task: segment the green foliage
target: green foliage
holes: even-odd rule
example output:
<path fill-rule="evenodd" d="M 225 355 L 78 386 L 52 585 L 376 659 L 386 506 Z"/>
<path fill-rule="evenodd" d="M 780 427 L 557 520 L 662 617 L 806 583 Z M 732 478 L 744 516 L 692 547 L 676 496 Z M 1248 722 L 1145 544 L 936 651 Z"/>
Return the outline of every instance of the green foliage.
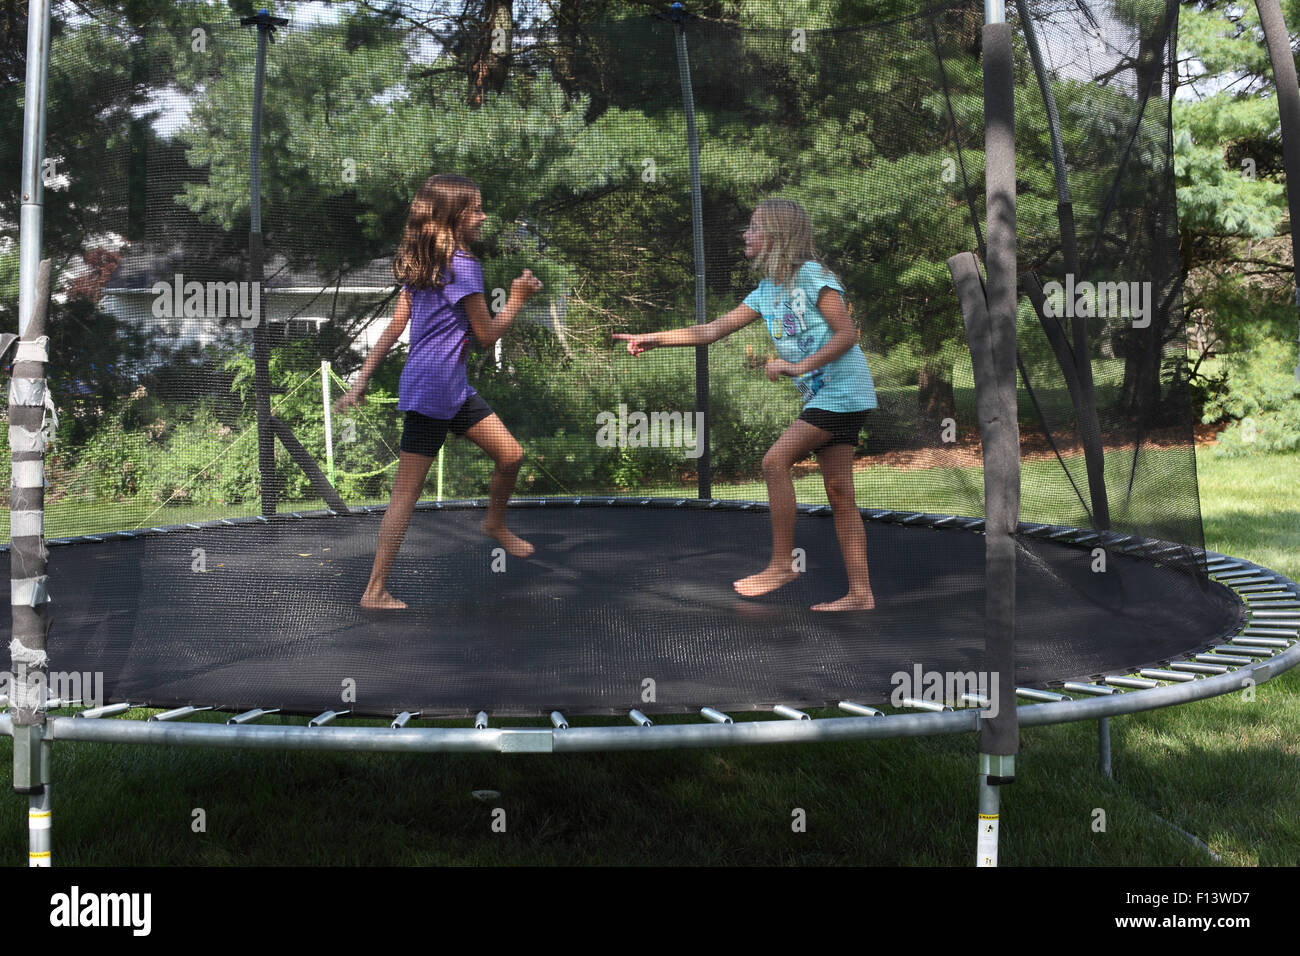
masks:
<path fill-rule="evenodd" d="M 1295 377 L 1296 357 L 1294 344 L 1261 337 L 1252 349 L 1226 358 L 1229 393 L 1207 403 L 1204 420 L 1209 423 L 1231 418 L 1233 422 L 1221 436 L 1215 454 L 1236 457 L 1264 452 L 1289 451 L 1300 448 L 1300 382 Z"/>

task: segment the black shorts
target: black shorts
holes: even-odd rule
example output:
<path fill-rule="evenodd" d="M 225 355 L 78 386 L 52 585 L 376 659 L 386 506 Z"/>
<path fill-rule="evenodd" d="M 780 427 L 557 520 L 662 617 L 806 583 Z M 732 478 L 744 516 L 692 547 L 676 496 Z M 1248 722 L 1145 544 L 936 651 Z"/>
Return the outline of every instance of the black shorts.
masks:
<path fill-rule="evenodd" d="M 434 458 L 443 445 L 448 432 L 462 436 L 472 427 L 493 414 L 493 410 L 478 393 L 473 393 L 451 419 L 435 419 L 412 410 L 407 410 L 400 446 L 401 451 Z"/>
<path fill-rule="evenodd" d="M 814 451 L 834 445 L 845 444 L 856 446 L 860 432 L 865 423 L 869 410 L 864 410 L 849 412 L 834 412 L 816 408 L 804 408 L 797 418 L 829 433 L 833 436 Z"/>

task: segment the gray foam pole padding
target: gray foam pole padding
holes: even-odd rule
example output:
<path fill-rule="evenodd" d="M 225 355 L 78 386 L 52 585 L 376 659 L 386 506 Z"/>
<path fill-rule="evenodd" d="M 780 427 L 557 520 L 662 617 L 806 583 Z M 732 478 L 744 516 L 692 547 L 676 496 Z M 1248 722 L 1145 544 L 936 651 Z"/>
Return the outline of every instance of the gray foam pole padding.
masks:
<path fill-rule="evenodd" d="M 1300 313 L 1300 238 L 1295 227 L 1300 221 L 1300 90 L 1288 33 L 1278 0 L 1255 0 L 1273 67 L 1282 138 L 1290 220 L 1292 224 L 1291 237 L 1297 308 Z M 1300 381 L 1300 355 L 1297 356 L 1296 378 Z"/>
<path fill-rule="evenodd" d="M 998 678 L 997 715 L 981 721 L 980 752 L 1007 756 L 1018 752 L 1018 724 L 1015 696 L 1015 630 L 1016 530 L 1019 522 L 1020 462 L 1016 384 L 1017 244 L 1012 42 L 1009 24 L 987 24 L 983 29 L 988 280 L 987 285 L 988 353 L 992 366 L 985 371 L 983 386 L 994 396 L 988 417 L 981 416 L 985 473 L 986 523 L 986 669 Z"/>
<path fill-rule="evenodd" d="M 9 404 L 9 428 L 23 431 L 38 438 L 31 449 L 21 449 L 11 444 L 12 473 L 16 482 L 21 476 L 42 477 L 40 484 L 31 486 L 14 485 L 11 489 L 11 607 L 12 619 L 10 705 L 15 726 L 37 725 L 44 722 L 45 706 L 42 691 L 47 682 L 46 648 L 49 623 L 46 567 L 47 552 L 43 535 L 44 490 L 43 475 L 44 443 L 42 433 L 46 411 L 44 400 L 45 361 L 31 358 L 17 358 L 12 365 L 12 378 L 39 383 L 40 400 L 30 404 Z M 46 258 L 39 265 L 32 315 L 21 341 L 30 343 L 44 336 L 51 280 L 51 262 Z M 19 391 L 11 389 L 11 403 L 20 397 Z"/>

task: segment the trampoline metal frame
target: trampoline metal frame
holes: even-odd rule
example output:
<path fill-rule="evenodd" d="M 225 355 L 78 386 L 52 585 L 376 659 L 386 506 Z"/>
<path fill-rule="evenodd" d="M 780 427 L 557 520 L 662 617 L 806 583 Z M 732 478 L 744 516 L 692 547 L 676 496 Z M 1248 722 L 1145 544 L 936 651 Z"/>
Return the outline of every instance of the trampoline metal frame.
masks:
<path fill-rule="evenodd" d="M 88 709 L 73 717 L 49 716 L 43 740 L 113 741 L 170 745 L 298 749 L 445 752 L 578 752 L 734 746 L 953 734 L 979 731 L 983 710 L 975 707 L 940 712 L 885 714 L 846 700 L 840 709 L 869 716 L 817 718 L 779 706 L 772 711 L 784 719 L 734 721 L 710 707 L 701 707 L 701 724 L 656 724 L 631 710 L 627 726 L 571 727 L 557 714 L 552 728 L 487 727 L 486 711 L 472 728 L 410 728 L 405 723 L 420 716 L 406 712 L 388 728 L 347 726 L 336 722 L 344 712 L 327 711 L 305 726 L 257 726 L 251 721 L 277 711 L 270 706 L 243 713 L 226 725 L 178 723 L 184 718 L 213 707 L 184 707 L 145 721 L 100 719 L 141 705 L 122 703 Z M 1144 668 L 1130 674 L 1108 674 L 1098 682 L 1066 684 L 1058 691 L 1016 688 L 1017 697 L 1039 701 L 1016 708 L 1024 727 L 1097 720 L 1205 699 L 1265 683 L 1300 663 L 1300 584 L 1250 561 L 1205 551 L 1209 577 L 1236 593 L 1246 611 L 1237 633 L 1192 660 L 1168 662 L 1172 670 Z M 1188 546 L 1135 536 L 1036 523 L 1020 523 L 1018 534 L 1085 548 L 1099 546 L 1152 562 L 1175 553 L 1200 553 Z M 512 501 L 511 508 L 610 507 L 659 507 L 668 509 L 766 511 L 767 503 L 742 500 L 586 496 L 571 498 L 527 498 Z M 210 528 L 338 517 L 332 509 L 284 514 L 275 519 L 253 516 L 49 540 L 50 546 L 59 547 Z M 861 508 L 865 520 L 982 533 L 983 518 Z M 484 507 L 482 499 L 417 504 L 422 512 Z M 824 515 L 830 511 L 827 505 L 799 504 L 801 515 Z M 13 735 L 9 714 L 0 714 L 0 733 Z M 385 506 L 367 506 L 352 513 L 383 513 Z M 1203 667 L 1217 665 L 1226 671 L 1205 676 Z M 1088 699 L 1072 699 L 1061 691 L 1089 694 Z"/>
<path fill-rule="evenodd" d="M 90 711 L 72 717 L 48 716 L 41 742 L 46 746 L 56 741 L 116 742 L 177 746 L 211 746 L 261 749 L 356 750 L 383 752 L 440 752 L 567 753 L 845 741 L 978 732 L 983 711 L 975 707 L 952 711 L 811 719 L 805 714 L 790 712 L 795 719 L 751 720 L 724 723 L 708 718 L 697 724 L 631 723 L 621 726 L 531 728 L 481 726 L 470 728 L 351 727 L 332 722 L 293 726 L 259 726 L 249 723 L 207 724 L 105 719 Z M 1246 628 L 1209 658 L 1238 651 L 1263 657 L 1249 664 L 1223 663 L 1228 670 L 1222 674 L 1167 682 L 1154 687 L 1111 692 L 1085 700 L 1064 699 L 1018 706 L 1019 721 L 1026 727 L 1102 719 L 1201 700 L 1264 684 L 1300 663 L 1300 585 L 1252 563 L 1211 553 L 1219 573 L 1243 572 L 1271 577 L 1290 598 L 1259 603 L 1280 606 L 1250 610 Z M 0 733 L 12 735 L 10 716 L 0 714 Z M 1261 629 L 1287 634 L 1251 637 L 1248 632 Z M 1285 649 L 1260 645 L 1270 639 L 1287 643 Z"/>
<path fill-rule="evenodd" d="M 1017 727 L 1099 719 L 1104 764 L 1108 761 L 1107 721 L 1112 716 L 1204 699 L 1265 682 L 1300 663 L 1300 585 L 1248 562 L 1211 554 L 1210 570 L 1226 584 L 1257 578 L 1272 589 L 1268 599 L 1247 596 L 1261 592 L 1236 591 L 1248 608 L 1244 627 L 1227 643 L 1201 657 L 1222 659 L 1223 673 L 1181 679 L 1173 672 L 1151 672 L 1139 685 L 1119 674 L 1106 677 L 1105 684 L 1078 685 L 1084 693 L 1099 695 L 1086 700 L 1058 699 L 1015 707 L 996 733 L 981 709 L 815 719 L 781 706 L 773 709 L 782 719 L 733 721 L 705 707 L 703 723 L 655 725 L 633 710 L 629 726 L 569 727 L 555 714 L 552 728 L 512 727 L 490 728 L 482 718 L 474 728 L 409 728 L 405 723 L 415 715 L 403 714 L 388 728 L 344 726 L 334 722 L 334 711 L 304 726 L 257 726 L 251 722 L 267 711 L 249 711 L 225 725 L 176 723 L 199 709 L 179 708 L 160 721 L 101 720 L 105 707 L 71 717 L 39 715 L 39 722 L 15 727 L 10 714 L 0 715 L 0 731 L 15 738 L 15 785 L 22 771 L 36 785 L 28 789 L 31 820 L 45 820 L 31 829 L 31 856 L 49 858 L 50 754 L 54 740 L 287 749 L 447 752 L 574 752 L 801 743 L 974 732 L 981 734 L 978 862 L 996 865 L 998 785 L 1013 780 L 1015 748 L 993 739 L 1019 733 Z M 49 47 L 49 0 L 33 0 L 29 18 L 28 67 L 23 151 L 25 188 L 21 234 L 20 328 L 27 334 L 41 240 L 43 197 L 35 170 L 44 151 L 45 66 Z M 1041 534 L 1074 544 L 1096 543 L 1148 558 L 1187 546 L 1070 529 L 1005 522 L 1007 487 L 997 485 L 985 495 L 993 517 L 989 538 L 1009 538 L 1011 528 L 1024 535 Z M 1001 295 L 988 303 L 989 314 L 999 320 L 1015 313 L 1015 258 L 1013 233 L 990 239 L 989 282 Z M 985 0 L 985 50 L 1009 48 L 1004 0 Z M 958 522 L 967 530 L 983 530 L 983 519 L 866 512 L 874 520 Z M 990 225 L 997 207 L 1014 230 L 1014 202 L 1001 195 L 988 194 Z M 992 71 L 1000 85 L 986 86 L 985 101 L 1011 95 L 1000 59 Z M 990 582 L 989 593 L 1014 602 L 1014 580 Z M 1289 159 L 1294 152 L 1294 117 L 1283 114 Z M 993 171 L 1014 177 L 1014 146 L 1006 168 Z M 1019 467 L 1018 449 L 1009 450 L 1006 465 Z M 846 702 L 840 706 L 860 714 L 868 710 Z M 1259 0 L 1272 13 L 1277 4 Z M 1114 692 L 1114 684 L 1136 688 Z M 168 533 L 163 527 L 145 533 Z"/>

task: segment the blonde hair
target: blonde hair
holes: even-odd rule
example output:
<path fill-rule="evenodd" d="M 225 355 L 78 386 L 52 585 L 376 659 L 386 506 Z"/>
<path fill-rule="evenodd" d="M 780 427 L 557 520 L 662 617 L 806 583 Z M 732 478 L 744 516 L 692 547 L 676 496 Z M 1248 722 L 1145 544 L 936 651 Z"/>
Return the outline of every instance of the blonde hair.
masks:
<path fill-rule="evenodd" d="M 759 202 L 754 210 L 754 220 L 761 230 L 771 241 L 765 252 L 755 259 L 755 266 L 779 285 L 785 285 L 808 260 L 821 262 L 814 249 L 811 220 L 803 206 L 794 200 L 782 199 L 769 199 Z"/>
<path fill-rule="evenodd" d="M 473 180 L 454 174 L 439 174 L 431 177 L 421 186 L 412 202 L 401 242 L 394 258 L 393 273 L 397 281 L 417 289 L 442 287 L 454 279 L 451 264 L 456 250 L 467 250 L 465 213 L 471 210 L 480 194 L 479 188 Z"/>

